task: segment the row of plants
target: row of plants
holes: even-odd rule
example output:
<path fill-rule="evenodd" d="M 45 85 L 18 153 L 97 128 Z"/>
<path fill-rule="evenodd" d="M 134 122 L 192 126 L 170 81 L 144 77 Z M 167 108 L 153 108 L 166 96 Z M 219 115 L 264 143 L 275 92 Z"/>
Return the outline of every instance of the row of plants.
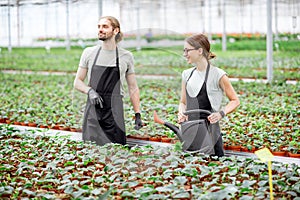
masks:
<path fill-rule="evenodd" d="M 40 42 L 49 42 L 47 41 L 54 42 L 66 42 L 66 38 L 62 37 L 41 37 L 37 38 L 33 41 Z M 71 38 L 70 41 L 75 43 L 82 42 L 89 42 L 87 43 L 92 42 L 94 43 L 98 40 L 95 38 Z"/>
<path fill-rule="evenodd" d="M 232 38 L 236 40 L 245 40 L 243 41 L 252 40 L 266 40 L 267 36 L 266 34 L 262 33 L 230 33 L 225 36 L 228 38 Z M 297 40 L 299 36 L 299 33 L 279 33 L 276 35 L 277 34 L 273 34 L 273 38 L 275 41 L 282 40 Z M 215 40 L 220 40 L 222 39 L 222 35 L 221 33 L 219 34 L 212 34 L 212 39 Z"/>
<path fill-rule="evenodd" d="M 1 89 L 1 109 L 2 123 L 4 121 L 18 125 L 22 125 L 46 128 L 50 128 L 66 130 L 77 129 L 74 131 L 79 131 L 80 125 L 81 114 L 83 110 L 83 100 L 81 100 L 82 96 L 73 89 L 73 75 L 60 76 L 30 75 L 16 74 L 18 75 L 6 74 L 0 74 L 1 78 L 5 83 Z"/>
<path fill-rule="evenodd" d="M 66 51 L 65 48 L 52 48 L 50 52 L 42 48 L 16 48 L 9 54 L 5 48 L 0 52 L 0 69 L 13 70 L 48 71 L 76 72 L 82 50 L 82 48 L 73 48 L 69 51 Z M 218 66 L 226 70 L 230 76 L 238 78 L 242 77 L 253 78 L 266 78 L 266 53 L 264 49 L 259 50 L 267 45 L 263 42 L 256 42 L 242 41 L 228 44 L 228 52 L 222 52 L 221 43 L 212 44 L 212 51 L 216 53 L 217 58 L 212 61 L 214 65 Z M 134 48 L 127 49 L 132 52 L 135 58 L 136 74 L 150 74 L 179 75 L 183 69 L 188 67 L 182 53 L 182 46 L 176 47 L 143 47 L 141 51 L 138 51 Z M 274 51 L 274 60 L 273 64 L 274 72 L 274 79 L 284 81 L 289 79 L 296 80 L 300 79 L 298 71 L 300 60 L 298 56 L 300 41 L 283 41 L 278 44 L 278 51 Z M 236 51 L 240 49 L 247 51 Z"/>
<path fill-rule="evenodd" d="M 103 146 L 71 140 L 65 137 L 58 136 L 48 137 L 43 132 L 27 131 L 22 131 L 7 125 L 0 125 L 0 199 L 7 199 L 213 199 L 217 200 L 230 199 L 293 199 L 298 200 L 300 195 L 300 166 L 294 163 L 287 164 L 272 162 L 272 194 L 270 191 L 268 165 L 255 158 L 237 157 L 223 157 L 219 159 L 199 154 L 193 154 L 181 151 L 180 144 L 168 147 L 149 146 L 133 147 L 110 144 Z"/>
<path fill-rule="evenodd" d="M 187 37 L 192 35 L 196 33 L 176 34 L 172 33 L 166 34 L 161 34 L 162 30 L 158 30 L 154 29 L 151 31 L 155 31 L 152 34 L 151 39 L 152 41 L 167 40 L 183 40 Z M 228 33 L 226 38 L 233 38 L 236 40 L 266 40 L 266 34 L 260 33 Z M 50 41 L 54 41 L 65 42 L 66 40 L 65 38 L 53 37 L 41 37 L 34 40 L 38 42 Z M 293 40 L 297 38 L 299 34 L 295 33 L 294 34 L 290 33 L 280 33 L 276 37 L 281 38 L 287 40 Z M 71 41 L 73 42 L 77 42 L 81 41 L 86 42 L 94 42 L 97 40 L 94 38 L 72 38 Z M 125 33 L 124 36 L 124 40 L 134 40 L 138 37 L 134 34 Z M 222 34 L 211 34 L 212 40 L 221 40 L 222 38 Z M 146 39 L 146 35 L 143 35 L 142 38 Z M 274 34 L 274 39 L 276 39 Z"/>
<path fill-rule="evenodd" d="M 283 150 L 287 156 L 287 152 L 300 153 L 299 120 L 300 113 L 299 112 L 299 82 L 295 85 L 291 84 L 279 83 L 267 84 L 256 82 L 249 83 L 241 81 L 232 83 L 241 99 L 241 105 L 236 112 L 232 113 L 222 120 L 222 128 L 224 135 L 225 146 L 240 146 L 239 150 L 250 151 L 264 147 L 270 148 L 273 152 Z M 86 96 L 73 89 L 73 85 L 74 75 L 55 76 L 15 74 L 0 74 L 3 85 L 0 89 L 0 104 L 2 104 L 0 118 L 2 123 L 17 123 L 25 122 L 25 126 L 32 122 L 38 127 L 59 128 L 63 130 L 71 130 L 80 131 L 86 98 Z M 140 88 L 142 116 L 146 126 L 138 131 L 133 129 L 133 118 L 134 114 L 127 93 L 124 98 L 125 108 L 126 127 L 128 136 L 137 136 L 146 138 L 167 136 L 171 139 L 176 140 L 174 133 L 162 126 L 155 124 L 153 120 L 153 111 L 156 110 L 161 117 L 170 122 L 176 124 L 178 103 L 180 92 L 180 77 L 174 78 L 158 79 L 152 80 L 139 77 L 138 81 Z"/>

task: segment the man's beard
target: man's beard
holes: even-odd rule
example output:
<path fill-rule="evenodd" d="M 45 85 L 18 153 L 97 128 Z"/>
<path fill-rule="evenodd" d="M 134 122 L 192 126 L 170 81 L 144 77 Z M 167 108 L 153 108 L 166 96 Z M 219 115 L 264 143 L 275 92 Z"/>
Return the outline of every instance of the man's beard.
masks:
<path fill-rule="evenodd" d="M 109 33 L 103 35 L 105 36 L 100 37 L 99 35 L 98 38 L 99 40 L 104 41 L 112 38 L 113 37 L 113 33 L 111 32 Z"/>

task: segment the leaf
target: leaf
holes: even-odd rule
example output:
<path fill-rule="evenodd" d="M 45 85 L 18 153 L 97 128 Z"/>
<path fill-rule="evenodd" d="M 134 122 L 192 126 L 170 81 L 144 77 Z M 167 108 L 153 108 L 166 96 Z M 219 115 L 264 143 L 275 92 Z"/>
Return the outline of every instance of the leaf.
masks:
<path fill-rule="evenodd" d="M 265 186 L 269 185 L 268 184 L 268 181 L 259 181 L 258 184 L 260 187 Z"/>
<path fill-rule="evenodd" d="M 72 185 L 76 186 L 79 185 L 79 180 L 73 180 L 72 183 Z"/>
<path fill-rule="evenodd" d="M 27 195 L 32 196 L 36 196 L 36 193 L 27 189 L 23 189 L 23 191 L 21 191 Z"/>
<path fill-rule="evenodd" d="M 181 191 L 175 191 L 172 196 L 173 199 L 181 199 L 182 197 L 182 199 L 186 198 L 190 198 L 190 196 L 189 192 L 183 190 Z"/>
<path fill-rule="evenodd" d="M 82 196 L 82 194 L 84 194 L 88 192 L 89 191 L 84 190 L 79 188 L 78 191 L 73 192 L 72 196 L 76 198 L 78 198 Z"/>
<path fill-rule="evenodd" d="M 127 197 L 132 197 L 133 199 L 134 195 L 133 193 L 126 190 L 127 191 L 124 191 L 122 192 L 121 197 L 124 197 L 122 198 Z"/>
<path fill-rule="evenodd" d="M 251 195 L 244 195 L 240 197 L 239 196 L 239 200 L 253 200 L 253 196 Z"/>
<path fill-rule="evenodd" d="M 240 191 L 238 192 L 243 193 L 248 193 L 252 191 L 253 190 L 248 187 L 243 187 L 245 188 L 240 188 Z"/>
<path fill-rule="evenodd" d="M 164 171 L 163 174 L 163 179 L 168 179 L 172 177 L 173 171 L 174 170 L 168 169 Z"/>
<path fill-rule="evenodd" d="M 176 185 L 185 185 L 186 181 L 187 183 L 187 178 L 184 176 L 179 176 L 175 177 L 173 181 L 175 184 Z"/>
<path fill-rule="evenodd" d="M 236 167 L 230 167 L 228 173 L 230 176 L 234 176 L 237 175 L 238 172 L 238 168 Z"/>
<path fill-rule="evenodd" d="M 41 193 L 35 196 L 39 197 L 43 197 L 45 199 L 56 199 L 55 196 L 56 195 L 48 194 Z"/>
<path fill-rule="evenodd" d="M 146 187 L 144 188 L 140 188 L 136 190 L 136 194 L 140 195 L 141 196 L 147 195 L 148 194 L 156 192 L 154 191 L 156 190 L 150 187 Z"/>
<path fill-rule="evenodd" d="M 220 200 L 223 199 L 221 200 L 226 199 L 231 199 L 232 195 L 226 191 L 224 190 L 219 190 L 219 191 L 207 193 L 201 196 L 201 199 L 208 199 L 206 200 L 216 199 Z"/>
<path fill-rule="evenodd" d="M 186 167 L 183 169 L 182 168 L 182 173 L 188 176 L 195 177 L 198 173 L 198 172 L 195 168 L 191 168 L 190 166 L 190 168 Z"/>
<path fill-rule="evenodd" d="M 300 177 L 292 176 L 293 177 L 289 177 L 287 180 L 290 182 L 296 182 L 300 181 Z"/>
<path fill-rule="evenodd" d="M 300 193 L 300 182 L 297 183 L 293 185 L 293 189 L 297 192 Z"/>
<path fill-rule="evenodd" d="M 130 170 L 138 168 L 138 165 L 136 163 L 130 162 L 130 164 L 129 162 L 127 166 L 126 166 L 128 170 Z"/>
<path fill-rule="evenodd" d="M 81 189 L 86 190 L 90 189 L 89 188 L 89 186 L 87 185 L 82 185 Z"/>
<path fill-rule="evenodd" d="M 72 161 L 68 161 L 64 163 L 65 168 L 67 166 L 72 166 L 76 164 Z"/>
<path fill-rule="evenodd" d="M 150 195 L 145 198 L 145 199 L 154 200 L 160 200 L 169 199 L 169 198 L 165 196 L 167 195 L 160 194 L 150 194 Z"/>
<path fill-rule="evenodd" d="M 205 176 L 209 174 L 211 169 L 210 167 L 204 165 L 200 165 L 200 169 L 201 173 L 200 175 L 201 177 Z"/>
<path fill-rule="evenodd" d="M 287 191 L 287 194 L 288 194 L 294 197 L 297 197 L 297 193 L 293 191 Z M 298 198 L 300 200 L 300 198 Z M 297 198 L 296 198 L 297 199 Z"/>
<path fill-rule="evenodd" d="M 209 167 L 218 166 L 220 165 L 215 162 L 211 162 L 208 164 Z"/>
<path fill-rule="evenodd" d="M 256 180 L 244 180 L 241 186 L 242 187 L 246 187 L 244 188 L 249 187 L 251 186 L 257 182 Z"/>
<path fill-rule="evenodd" d="M 100 195 L 103 189 L 104 188 L 96 188 L 97 189 L 93 189 L 91 192 L 91 194 L 95 195 L 96 196 Z"/>
<path fill-rule="evenodd" d="M 111 177 L 110 175 L 108 179 L 109 181 L 110 182 L 112 183 L 119 175 L 120 174 L 113 174 Z"/>
<path fill-rule="evenodd" d="M 32 188 L 32 183 L 27 182 L 27 183 L 24 184 L 24 188 Z"/>
<path fill-rule="evenodd" d="M 108 165 L 106 165 L 103 169 L 104 172 L 107 172 L 109 169 Z"/>
<path fill-rule="evenodd" d="M 242 174 L 239 174 L 240 178 L 241 176 L 242 178 L 247 180 L 247 178 L 248 180 L 250 176 L 248 175 L 250 174 L 244 174 L 246 173 Z"/>
<path fill-rule="evenodd" d="M 74 187 L 71 185 L 69 185 L 65 187 L 64 192 L 64 193 L 68 194 L 72 194 L 74 190 Z"/>
<path fill-rule="evenodd" d="M 232 195 L 236 193 L 238 190 L 238 188 L 237 187 L 233 185 L 228 185 L 230 186 L 225 187 L 223 190 L 227 192 L 228 194 L 232 194 Z"/>
<path fill-rule="evenodd" d="M 176 189 L 175 185 L 172 184 L 168 184 L 170 185 L 162 186 L 155 188 L 158 192 L 168 193 L 172 192 Z"/>
<path fill-rule="evenodd" d="M 211 191 L 217 191 L 221 190 L 221 187 L 219 186 L 214 186 L 208 189 Z"/>
<path fill-rule="evenodd" d="M 129 181 L 131 182 L 126 182 L 122 183 L 122 185 L 126 185 L 130 188 L 132 188 L 138 185 L 139 185 L 139 181 Z"/>
<path fill-rule="evenodd" d="M 116 165 L 121 164 L 125 164 L 127 161 L 127 159 L 114 158 L 116 159 L 112 160 L 114 162 L 112 163 Z"/>
<path fill-rule="evenodd" d="M 3 186 L 5 187 L 0 187 L 0 194 L 12 194 L 14 190 L 14 188 L 10 186 Z"/>
<path fill-rule="evenodd" d="M 9 171 L 12 167 L 13 169 L 13 166 L 8 164 L 7 164 L 2 165 L 1 163 L 0 170 L 1 171 Z"/>
<path fill-rule="evenodd" d="M 203 184 L 205 188 L 207 188 L 211 187 L 211 186 L 216 184 L 217 180 L 218 179 L 214 179 L 211 181 L 204 181 Z"/>

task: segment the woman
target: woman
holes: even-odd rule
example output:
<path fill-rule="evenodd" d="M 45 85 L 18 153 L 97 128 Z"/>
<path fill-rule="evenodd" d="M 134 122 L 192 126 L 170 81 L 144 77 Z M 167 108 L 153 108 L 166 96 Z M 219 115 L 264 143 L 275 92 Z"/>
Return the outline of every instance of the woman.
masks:
<path fill-rule="evenodd" d="M 220 130 L 219 121 L 227 115 L 235 110 L 240 105 L 239 99 L 234 89 L 231 84 L 226 72 L 219 68 L 211 65 L 209 60 L 217 56 L 210 51 L 210 44 L 207 37 L 202 34 L 198 34 L 185 39 L 183 54 L 189 64 L 195 65 L 194 67 L 183 71 L 182 76 L 182 85 L 178 116 L 178 123 L 181 123 L 187 120 L 193 120 L 201 118 L 207 118 L 207 119 L 211 125 L 214 145 L 214 155 L 219 156 L 223 156 L 224 154 L 222 137 Z M 213 112 L 209 116 L 202 114 L 185 116 L 184 112 L 188 110 L 192 110 L 195 109 L 203 109 Z M 225 94 L 230 101 L 222 108 L 222 102 L 224 94 Z"/>

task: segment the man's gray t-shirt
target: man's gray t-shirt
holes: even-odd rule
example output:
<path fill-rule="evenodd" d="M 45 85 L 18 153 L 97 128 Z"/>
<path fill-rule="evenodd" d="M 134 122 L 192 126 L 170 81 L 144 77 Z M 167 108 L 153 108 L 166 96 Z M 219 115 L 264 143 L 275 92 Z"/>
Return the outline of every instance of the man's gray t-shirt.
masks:
<path fill-rule="evenodd" d="M 134 70 L 134 59 L 132 53 L 127 50 L 123 49 L 125 48 L 118 47 L 119 63 L 120 76 L 121 90 L 121 95 L 125 96 L 124 95 L 124 84 L 126 80 L 126 76 L 129 74 L 135 73 Z M 97 46 L 89 47 L 85 48 L 81 56 L 79 64 L 79 67 L 88 69 L 88 73 L 87 75 L 88 79 L 88 83 L 89 83 L 91 75 L 91 71 L 97 52 L 100 47 L 98 44 Z M 116 50 L 107 50 L 101 49 L 98 58 L 96 62 L 96 66 L 97 65 L 108 67 L 115 67 L 116 65 Z"/>
<path fill-rule="evenodd" d="M 221 108 L 221 106 L 223 98 L 223 94 L 224 92 L 220 86 L 220 80 L 223 75 L 227 75 L 225 71 L 219 68 L 210 65 L 210 69 L 207 81 L 207 92 L 209 100 L 214 111 L 219 111 Z M 186 89 L 190 97 L 196 97 L 200 91 L 205 79 L 205 77 L 206 71 L 199 71 L 196 69 L 193 73 L 193 74 L 190 78 L 186 86 Z M 194 68 L 194 67 L 183 71 L 182 74 L 182 79 L 186 84 L 186 82 Z"/>

